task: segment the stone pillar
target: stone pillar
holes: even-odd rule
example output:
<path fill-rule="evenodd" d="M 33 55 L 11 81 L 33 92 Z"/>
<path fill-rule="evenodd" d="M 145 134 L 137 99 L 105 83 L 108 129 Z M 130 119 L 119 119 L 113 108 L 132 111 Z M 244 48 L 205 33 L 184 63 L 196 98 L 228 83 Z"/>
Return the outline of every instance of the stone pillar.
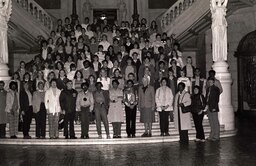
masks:
<path fill-rule="evenodd" d="M 224 125 L 225 126 L 225 130 L 234 130 L 235 128 L 235 123 L 233 105 L 232 107 L 231 100 L 232 97 L 231 92 L 231 88 L 232 80 L 230 72 L 228 70 L 229 64 L 228 66 L 227 59 L 227 22 L 225 17 L 227 8 L 226 8 L 228 1 L 229 0 L 211 0 L 210 9 L 211 9 L 212 17 L 212 54 L 214 63 L 212 67 L 216 72 L 216 77 L 221 83 L 223 90 L 222 94 L 220 95 L 220 99 L 219 106 L 220 110 L 219 114 L 220 124 Z"/>
<path fill-rule="evenodd" d="M 72 0 L 72 12 L 71 17 L 73 26 L 75 24 L 75 20 L 79 19 L 78 18 L 77 11 L 76 2 L 77 4 L 76 0 Z"/>
<path fill-rule="evenodd" d="M 138 9 L 137 0 L 132 1 L 135 2 L 133 4 L 134 8 L 132 17 L 134 21 L 135 20 L 139 22 L 139 18 Z"/>
<path fill-rule="evenodd" d="M 12 7 L 12 0 L 0 0 L 0 80 L 6 81 L 10 80 L 8 64 L 8 57 L 9 59 L 8 50 L 7 31 L 8 29 L 8 22 L 10 18 Z"/>

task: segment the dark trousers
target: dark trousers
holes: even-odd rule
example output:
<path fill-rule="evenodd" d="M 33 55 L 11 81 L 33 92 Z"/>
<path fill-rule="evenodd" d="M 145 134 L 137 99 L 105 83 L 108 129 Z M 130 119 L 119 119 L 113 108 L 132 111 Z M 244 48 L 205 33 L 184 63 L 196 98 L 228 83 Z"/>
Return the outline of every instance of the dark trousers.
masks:
<path fill-rule="evenodd" d="M 75 136 L 74 128 L 75 112 L 66 112 L 64 116 L 64 136 L 76 137 Z"/>
<path fill-rule="evenodd" d="M 137 108 L 136 106 L 132 109 L 129 107 L 125 106 L 126 120 L 126 131 L 128 136 L 131 135 L 135 135 L 136 128 L 135 123 L 136 125 L 136 112 Z"/>
<path fill-rule="evenodd" d="M 113 135 L 116 136 L 121 136 L 121 122 L 112 122 L 113 130 Z"/>
<path fill-rule="evenodd" d="M 96 123 L 97 131 L 98 135 L 102 135 L 101 126 L 101 121 L 103 122 L 105 129 L 107 135 L 109 135 L 109 125 L 107 115 L 107 110 L 104 105 L 101 105 L 97 103 L 96 105 L 95 103 L 95 111 Z"/>
<path fill-rule="evenodd" d="M 29 132 L 32 119 L 33 113 L 33 107 L 31 106 L 30 105 L 28 110 L 25 110 L 25 115 L 23 115 L 23 135 L 25 136 L 29 136 Z"/>
<path fill-rule="evenodd" d="M 81 107 L 80 117 L 81 123 L 81 136 L 83 137 L 88 136 L 89 128 L 89 107 Z"/>
<path fill-rule="evenodd" d="M 170 112 L 168 111 L 161 111 L 163 112 L 159 112 L 160 122 L 160 127 L 161 133 L 168 133 L 169 131 L 169 118 Z"/>
<path fill-rule="evenodd" d="M 0 138 L 5 138 L 6 136 L 6 124 L 0 124 Z"/>
<path fill-rule="evenodd" d="M 36 122 L 36 137 L 45 137 L 46 133 L 46 110 L 44 109 L 39 109 L 41 110 L 37 113 L 36 114 L 35 118 Z"/>
<path fill-rule="evenodd" d="M 205 139 L 205 136 L 203 127 L 202 123 L 204 115 L 204 113 L 203 113 L 199 115 L 195 113 L 192 113 L 193 117 L 194 125 L 195 123 L 196 134 L 196 138 L 199 139 Z"/>

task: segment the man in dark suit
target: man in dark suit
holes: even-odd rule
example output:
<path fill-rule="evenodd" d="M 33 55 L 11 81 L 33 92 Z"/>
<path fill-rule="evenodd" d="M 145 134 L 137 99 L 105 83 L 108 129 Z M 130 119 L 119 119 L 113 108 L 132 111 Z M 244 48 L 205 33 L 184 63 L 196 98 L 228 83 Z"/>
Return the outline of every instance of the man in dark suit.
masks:
<path fill-rule="evenodd" d="M 66 139 L 68 139 L 70 135 L 70 140 L 71 139 L 76 139 L 74 129 L 74 122 L 76 110 L 76 107 L 77 91 L 71 88 L 73 84 L 71 80 L 68 80 L 66 84 L 66 89 L 63 90 L 60 95 L 60 104 L 62 111 L 65 115 L 64 116 L 64 134 Z"/>
<path fill-rule="evenodd" d="M 208 80 L 209 86 L 206 91 L 206 99 L 207 107 L 206 105 L 207 111 L 207 112 L 211 129 L 210 135 L 208 139 L 208 140 L 213 141 L 218 141 L 220 137 L 220 128 L 218 116 L 219 109 L 218 102 L 219 104 L 220 89 L 216 86 L 214 84 L 215 80 L 213 77 L 209 77 Z"/>

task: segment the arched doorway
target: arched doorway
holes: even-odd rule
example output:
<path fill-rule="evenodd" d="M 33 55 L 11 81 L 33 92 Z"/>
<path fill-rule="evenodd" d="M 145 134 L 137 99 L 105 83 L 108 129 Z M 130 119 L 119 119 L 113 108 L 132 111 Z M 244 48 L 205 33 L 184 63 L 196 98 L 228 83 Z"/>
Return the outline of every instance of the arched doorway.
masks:
<path fill-rule="evenodd" d="M 256 110 L 256 31 L 253 31 L 244 36 L 241 41 L 240 41 L 236 51 L 235 55 L 238 59 L 238 92 L 239 90 L 238 99 L 239 101 L 238 106 L 239 110 Z"/>

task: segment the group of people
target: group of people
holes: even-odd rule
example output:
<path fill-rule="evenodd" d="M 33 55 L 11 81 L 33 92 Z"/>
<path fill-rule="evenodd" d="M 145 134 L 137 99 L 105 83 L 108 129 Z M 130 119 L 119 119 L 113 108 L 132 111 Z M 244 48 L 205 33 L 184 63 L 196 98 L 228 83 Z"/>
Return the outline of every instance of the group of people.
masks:
<path fill-rule="evenodd" d="M 193 117 L 197 133 L 197 141 L 204 142 L 205 138 L 202 123 L 206 109 L 209 118 L 211 129 L 210 140 L 219 140 L 218 104 L 219 96 L 222 91 L 221 84 L 215 77 L 215 73 L 212 69 L 207 80 L 201 77 L 200 69 L 193 66 L 192 57 L 184 58 L 177 42 L 172 36 L 168 37 L 166 33 L 160 34 L 154 20 L 148 28 L 146 19 L 142 17 L 141 21 L 135 20 L 131 23 L 123 21 L 119 27 L 117 20 L 112 26 L 104 19 L 101 24 L 96 18 L 91 25 L 89 19 L 85 17 L 83 25 L 77 20 L 71 24 L 71 19 L 67 16 L 63 22 L 60 18 L 57 22 L 56 30 L 51 32 L 50 37 L 46 40 L 41 40 L 41 53 L 28 63 L 21 61 L 19 69 L 12 76 L 12 80 L 7 84 L 0 80 L 0 138 L 5 137 L 5 127 L 8 120 L 10 138 L 17 138 L 19 116 L 21 115 L 23 122 L 23 132 L 24 138 L 30 138 L 29 131 L 32 118 L 36 118 L 36 138 L 46 138 L 46 121 L 48 116 L 49 128 L 49 135 L 50 139 L 59 138 L 59 117 L 64 115 L 64 134 L 65 138 L 75 139 L 74 122 L 81 121 L 81 138 L 89 138 L 89 122 L 96 120 L 98 137 L 102 139 L 101 122 L 103 122 L 107 138 L 110 138 L 109 123 L 113 124 L 113 138 L 121 138 L 121 125 L 125 120 L 127 137 L 136 137 L 136 113 L 140 110 L 140 122 L 144 123 L 145 131 L 141 137 L 152 137 L 152 124 L 155 120 L 155 111 L 159 112 L 161 136 L 169 136 L 169 121 L 174 121 L 175 127 L 179 130 L 181 142 L 188 142 L 188 131 L 191 127 L 191 114 Z M 190 109 L 186 113 L 184 109 Z"/>

